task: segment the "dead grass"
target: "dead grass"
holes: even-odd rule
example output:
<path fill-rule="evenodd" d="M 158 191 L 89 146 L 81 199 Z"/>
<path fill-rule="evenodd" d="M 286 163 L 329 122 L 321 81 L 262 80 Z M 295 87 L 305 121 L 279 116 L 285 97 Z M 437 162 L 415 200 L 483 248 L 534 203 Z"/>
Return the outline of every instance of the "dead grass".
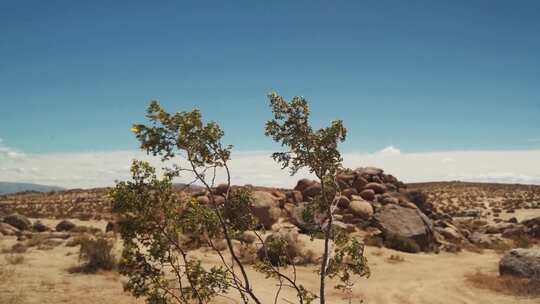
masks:
<path fill-rule="evenodd" d="M 5 258 L 6 262 L 11 265 L 19 265 L 24 263 L 25 259 L 24 255 L 20 254 L 9 254 L 5 256 Z"/>
<path fill-rule="evenodd" d="M 401 256 L 396 254 L 396 255 L 393 254 L 385 260 L 390 263 L 400 263 L 405 261 L 405 258 Z"/>
<path fill-rule="evenodd" d="M 3 286 L 8 284 L 11 280 L 15 273 L 13 269 L 9 268 L 4 265 L 0 265 L 0 303 L 5 304 L 22 304 L 26 302 L 25 297 L 20 289 L 15 289 L 11 286 Z"/>
<path fill-rule="evenodd" d="M 483 289 L 487 289 L 493 291 L 507 295 L 526 297 L 536 297 L 540 296 L 540 281 L 512 276 L 501 276 L 494 274 L 487 274 L 477 271 L 473 273 L 466 274 L 465 279 L 475 287 Z"/>

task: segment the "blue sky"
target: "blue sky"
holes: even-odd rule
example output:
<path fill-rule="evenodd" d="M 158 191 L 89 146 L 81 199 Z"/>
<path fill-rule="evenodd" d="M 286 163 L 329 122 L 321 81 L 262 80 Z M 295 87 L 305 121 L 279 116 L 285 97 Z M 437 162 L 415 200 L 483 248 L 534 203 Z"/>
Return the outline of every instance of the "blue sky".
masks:
<path fill-rule="evenodd" d="M 406 153 L 442 151 L 501 150 L 539 150 L 540 144 L 540 1 L 158 1 L 41 1 L 1 0 L 0 9 L 0 150 L 30 154 L 132 151 L 139 147 L 129 130 L 132 122 L 143 122 L 144 111 L 150 99 L 157 99 L 170 111 L 200 108 L 206 118 L 218 121 L 227 133 L 226 141 L 235 145 L 238 151 L 267 151 L 277 148 L 263 133 L 264 122 L 270 117 L 266 94 L 274 90 L 285 96 L 303 95 L 311 101 L 314 125 L 322 126 L 334 118 L 344 119 L 350 134 L 342 149 L 349 153 L 373 153 L 391 145 Z"/>

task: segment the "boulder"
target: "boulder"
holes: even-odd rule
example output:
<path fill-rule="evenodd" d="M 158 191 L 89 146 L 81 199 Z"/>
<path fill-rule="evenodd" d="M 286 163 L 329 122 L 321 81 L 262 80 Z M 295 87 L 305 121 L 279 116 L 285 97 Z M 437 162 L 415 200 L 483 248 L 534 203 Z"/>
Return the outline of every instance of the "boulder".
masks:
<path fill-rule="evenodd" d="M 493 248 L 498 247 L 499 244 L 503 244 L 507 243 L 499 236 L 501 235 L 493 234 L 486 234 L 479 232 L 473 232 L 469 237 L 469 241 L 474 244 L 478 245 L 485 248 Z"/>
<path fill-rule="evenodd" d="M 349 203 L 349 208 L 353 214 L 365 220 L 370 219 L 373 214 L 373 208 L 370 203 L 364 200 L 354 200 Z"/>
<path fill-rule="evenodd" d="M 429 218 L 417 209 L 412 209 L 393 204 L 389 204 L 382 207 L 374 216 L 374 225 L 382 231 L 385 236 L 389 235 L 412 239 L 419 245 L 421 249 L 426 251 L 431 250 L 435 247 L 435 240 L 433 236 L 433 226 Z"/>
<path fill-rule="evenodd" d="M 302 193 L 304 197 L 308 198 L 312 198 L 321 193 L 321 188 L 322 190 L 320 183 L 316 182 L 304 189 L 304 190 Z"/>
<path fill-rule="evenodd" d="M 540 280 L 540 250 L 536 249 L 521 249 L 514 249 L 505 254 L 500 261 L 499 266 L 499 273 L 502 275 L 511 275 L 528 278 Z"/>
<path fill-rule="evenodd" d="M 540 238 L 540 217 L 536 217 L 534 218 L 528 219 L 521 222 L 521 224 L 528 228 L 528 233 L 530 236 Z"/>
<path fill-rule="evenodd" d="M 352 186 L 359 192 L 361 192 L 368 183 L 368 182 L 365 178 L 361 177 L 358 177 L 358 178 L 354 180 Z"/>
<path fill-rule="evenodd" d="M 22 215 L 18 214 L 11 214 L 13 215 L 9 215 L 4 218 L 4 222 L 20 230 L 30 230 L 30 229 L 32 225 L 29 219 L 26 217 Z"/>
<path fill-rule="evenodd" d="M 303 202 L 294 207 L 292 211 L 290 212 L 289 217 L 290 215 L 289 221 L 297 227 L 299 228 L 302 233 L 309 233 L 318 230 L 318 228 L 316 224 L 307 222 L 304 220 L 304 213 L 307 207 L 305 205 L 309 203 Z"/>
<path fill-rule="evenodd" d="M 382 175 L 384 171 L 382 169 L 374 167 L 362 167 L 364 168 L 359 168 L 355 170 L 356 173 L 360 175 L 364 175 L 375 176 Z"/>
<path fill-rule="evenodd" d="M 400 200 L 398 198 L 394 197 L 387 193 L 380 195 L 378 195 L 377 200 L 379 202 L 384 205 L 389 204 L 399 204 L 400 202 Z M 402 205 L 404 205 L 403 203 Z"/>
<path fill-rule="evenodd" d="M 287 196 L 289 200 L 290 201 L 294 203 L 298 203 L 303 202 L 303 199 L 302 192 L 297 190 L 295 190 L 287 192 Z"/>
<path fill-rule="evenodd" d="M 502 233 L 506 230 L 518 227 L 518 225 L 512 223 L 504 222 L 498 222 L 500 223 L 486 225 L 484 228 L 485 229 L 485 233 L 490 234 L 498 234 Z"/>
<path fill-rule="evenodd" d="M 308 187 L 317 182 L 314 181 L 309 179 L 300 179 L 297 183 L 297 184 L 294 189 L 295 190 L 302 192 Z"/>
<path fill-rule="evenodd" d="M 370 201 L 374 201 L 375 199 L 375 191 L 372 189 L 365 189 L 360 192 L 359 195 L 361 197 L 365 200 Z"/>
<path fill-rule="evenodd" d="M 76 227 L 77 226 L 73 223 L 67 220 L 63 220 L 57 224 L 55 229 L 59 232 L 65 231 L 69 231 Z"/>
<path fill-rule="evenodd" d="M 206 195 L 203 195 L 196 197 L 197 202 L 202 205 L 208 205 L 210 203 L 210 199 Z"/>
<path fill-rule="evenodd" d="M 352 198 L 352 195 L 358 195 L 358 191 L 354 188 L 348 188 L 344 190 L 340 193 L 350 199 Z"/>
<path fill-rule="evenodd" d="M 9 224 L 0 222 L 0 233 L 7 236 L 12 236 L 16 235 L 19 231 L 20 230 L 15 227 L 14 227 Z"/>
<path fill-rule="evenodd" d="M 273 224 L 277 222 L 281 213 L 278 200 L 270 193 L 263 191 L 254 191 L 252 194 L 252 202 L 250 207 L 253 214 L 259 221 L 263 225 L 265 229 L 270 229 Z"/>
<path fill-rule="evenodd" d="M 229 188 L 230 187 L 226 184 L 219 184 L 219 185 L 215 187 L 214 192 L 217 195 L 225 195 L 227 192 Z"/>
<path fill-rule="evenodd" d="M 337 202 L 337 204 L 338 208 L 343 209 L 347 209 L 349 207 L 350 203 L 350 201 L 348 197 L 343 195 L 341 196 L 340 196 Z"/>
<path fill-rule="evenodd" d="M 265 246 L 261 246 L 258 250 L 257 254 L 260 260 L 268 260 L 273 266 L 283 266 L 292 263 L 298 265 L 310 263 L 313 258 L 311 253 L 305 249 L 305 244 L 299 237 L 299 232 L 295 229 L 280 229 L 280 230 L 269 235 L 265 240 Z"/>
<path fill-rule="evenodd" d="M 381 194 L 385 192 L 387 190 L 385 185 L 379 183 L 371 182 L 364 186 L 364 189 L 369 189 L 373 190 L 376 194 Z"/>
<path fill-rule="evenodd" d="M 440 228 L 442 227 L 437 227 L 434 229 L 448 241 L 455 243 L 461 243 L 464 239 L 464 238 L 458 231 L 458 230 L 452 227 L 448 227 Z"/>

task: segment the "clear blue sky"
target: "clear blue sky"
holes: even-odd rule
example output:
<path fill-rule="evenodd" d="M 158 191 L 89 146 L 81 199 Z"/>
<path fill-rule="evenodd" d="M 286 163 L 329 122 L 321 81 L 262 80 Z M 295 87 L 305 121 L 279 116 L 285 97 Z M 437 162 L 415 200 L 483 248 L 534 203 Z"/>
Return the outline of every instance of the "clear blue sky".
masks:
<path fill-rule="evenodd" d="M 540 149 L 540 1 L 270 1 L 95 1 L 45 1 L 1 0 L 0 5 L 0 136 L 6 145 L 28 153 L 129 150 L 138 148 L 129 130 L 132 122 L 142 122 L 146 103 L 155 98 L 172 111 L 200 108 L 206 117 L 221 123 L 227 134 L 227 141 L 240 150 L 265 150 L 275 147 L 263 134 L 264 121 L 270 117 L 265 94 L 273 90 L 287 97 L 303 95 L 311 101 L 314 123 L 319 126 L 334 118 L 342 118 L 349 130 L 349 137 L 344 147 L 346 151 L 375 151 L 391 144 L 405 151 L 501 149 Z"/>

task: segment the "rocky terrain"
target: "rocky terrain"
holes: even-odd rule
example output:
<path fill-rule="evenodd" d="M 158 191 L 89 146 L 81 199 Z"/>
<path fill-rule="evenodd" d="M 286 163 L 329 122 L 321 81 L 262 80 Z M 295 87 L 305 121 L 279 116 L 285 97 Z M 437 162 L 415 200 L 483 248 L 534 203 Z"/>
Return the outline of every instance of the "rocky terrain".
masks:
<path fill-rule="evenodd" d="M 537 280 L 540 272 L 540 256 L 538 246 L 540 239 L 540 186 L 447 182 L 407 184 L 378 168 L 368 167 L 340 172 L 336 180 L 341 192 L 334 224 L 365 242 L 373 276 L 359 283 L 354 295 L 371 303 L 488 303 L 537 303 L 538 298 L 501 293 L 473 286 L 465 278 L 471 271 L 478 270 Z M 0 266 L 21 274 L 6 286 L 0 285 L 0 300 L 9 297 L 30 303 L 72 303 L 69 293 L 76 293 L 82 303 L 93 303 L 95 294 L 91 289 L 96 288 L 97 296 L 123 303 L 138 303 L 130 295 L 120 293 L 123 278 L 113 272 L 97 275 L 92 279 L 98 286 L 90 286 L 87 296 L 79 294 L 87 275 L 71 273 L 65 270 L 77 263 L 77 239 L 84 235 L 105 234 L 114 239 L 115 217 L 111 212 L 111 203 L 107 195 L 109 188 L 86 190 L 73 190 L 43 193 L 27 192 L 0 196 L 0 243 L 8 266 Z M 285 235 L 297 244 L 297 256 L 302 267 L 300 273 L 316 287 L 316 279 L 308 262 L 320 258 L 320 239 L 310 243 L 308 234 L 317 235 L 316 229 L 304 220 L 303 215 L 310 201 L 321 192 L 321 184 L 303 178 L 291 189 L 252 187 L 252 211 L 271 235 Z M 202 204 L 210 204 L 212 195 L 216 201 L 222 200 L 227 186 L 219 185 L 209 193 L 197 187 L 187 189 L 181 186 L 176 187 Z M 207 249 L 199 248 L 192 253 L 202 256 L 210 264 L 220 262 Z M 19 246 L 19 255 L 27 257 L 27 262 L 18 264 L 9 262 Z M 333 302 L 339 303 L 346 300 L 336 293 L 332 295 Z M 58 283 L 48 289 L 40 285 L 51 280 Z M 235 303 L 234 297 L 222 303 Z M 117 242 L 116 251 L 121 250 L 121 244 Z M 13 286 L 21 287 L 17 294 Z M 57 290 L 65 290 L 61 296 Z M 39 277 L 31 276 L 34 271 Z M 36 280 L 41 280 L 36 288 Z"/>

